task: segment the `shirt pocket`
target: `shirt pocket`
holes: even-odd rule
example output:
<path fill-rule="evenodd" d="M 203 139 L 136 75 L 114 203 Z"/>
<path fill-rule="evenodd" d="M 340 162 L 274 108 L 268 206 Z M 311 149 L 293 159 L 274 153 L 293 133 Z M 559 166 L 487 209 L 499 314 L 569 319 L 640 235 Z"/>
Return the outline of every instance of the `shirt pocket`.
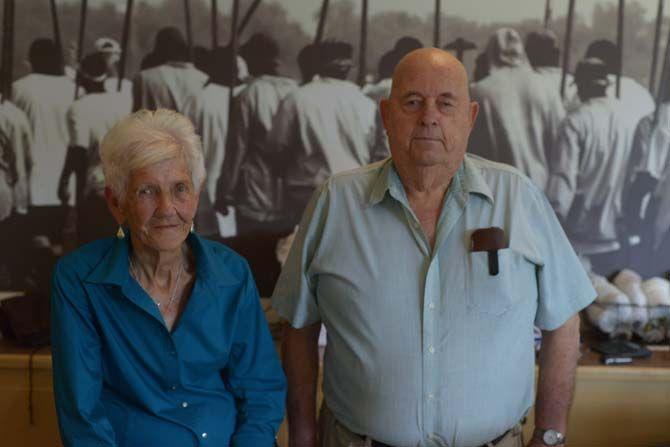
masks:
<path fill-rule="evenodd" d="M 479 313 L 497 316 L 503 314 L 519 303 L 527 301 L 537 289 L 537 281 L 535 273 L 535 265 L 520 253 L 511 248 L 497 250 L 499 271 L 498 275 L 490 275 L 489 270 L 489 253 L 485 251 L 468 253 L 469 263 L 467 284 L 468 296 L 468 310 Z"/>

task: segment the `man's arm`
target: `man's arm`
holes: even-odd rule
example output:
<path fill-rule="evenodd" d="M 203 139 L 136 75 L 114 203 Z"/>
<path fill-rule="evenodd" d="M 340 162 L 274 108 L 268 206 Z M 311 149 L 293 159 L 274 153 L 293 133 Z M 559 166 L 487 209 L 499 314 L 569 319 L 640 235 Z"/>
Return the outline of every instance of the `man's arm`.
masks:
<path fill-rule="evenodd" d="M 80 199 L 84 186 L 86 168 L 88 156 L 86 148 L 76 145 L 70 145 L 67 150 L 66 157 L 60 177 L 57 192 L 59 198 L 62 204 L 66 204 L 70 201 L 70 195 L 68 189 L 70 177 L 74 172 L 76 180 L 77 199 Z"/>
<path fill-rule="evenodd" d="M 229 113 L 234 115 L 231 121 L 232 125 L 228 130 L 226 137 L 224 155 L 221 168 L 221 174 L 219 177 L 217 186 L 215 208 L 223 214 L 227 214 L 229 205 L 235 205 L 235 190 L 240 179 L 240 169 L 248 153 L 248 144 L 250 120 L 250 112 L 247 96 L 241 93 L 240 97 L 235 98 L 229 108 Z"/>
<path fill-rule="evenodd" d="M 579 345 L 579 314 L 576 314 L 560 327 L 552 331 L 543 331 L 542 345 L 539 356 L 539 380 L 535 408 L 535 427 L 543 429 L 554 429 L 565 435 L 567 427 L 568 416 L 573 396 L 577 363 L 580 356 Z M 545 446 L 540 440 L 533 438 L 528 447 Z"/>
<path fill-rule="evenodd" d="M 301 329 L 294 329 L 287 324 L 284 331 L 282 350 L 282 360 L 288 383 L 287 407 L 289 427 L 289 447 L 317 447 L 317 435 L 316 400 L 319 364 L 318 355 L 318 340 L 321 323 L 320 321 Z"/>

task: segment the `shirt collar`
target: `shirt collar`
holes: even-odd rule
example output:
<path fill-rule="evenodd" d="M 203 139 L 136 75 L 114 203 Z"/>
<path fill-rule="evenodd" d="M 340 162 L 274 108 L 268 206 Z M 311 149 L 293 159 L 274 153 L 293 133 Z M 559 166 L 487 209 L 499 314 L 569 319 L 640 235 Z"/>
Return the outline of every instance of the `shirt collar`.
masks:
<path fill-rule="evenodd" d="M 492 203 L 494 202 L 493 195 L 480 170 L 466 153 L 464 160 L 454 178 L 452 183 L 456 189 L 452 190 L 465 201 L 468 194 L 473 194 L 482 195 Z M 404 196 L 404 190 L 402 187 L 402 183 L 390 157 L 383 164 L 379 173 L 373 184 L 369 195 L 368 204 L 371 206 L 377 204 L 383 200 L 387 191 L 392 195 L 397 197 Z"/>
<path fill-rule="evenodd" d="M 127 237 L 114 240 L 112 248 L 104 256 L 101 262 L 91 272 L 86 278 L 87 282 L 124 286 L 130 280 L 129 265 L 130 239 L 128 230 L 125 229 Z M 242 281 L 234 275 L 224 263 L 219 261 L 212 253 L 212 248 L 206 245 L 201 237 L 194 233 L 189 233 L 186 241 L 189 245 L 196 261 L 196 275 L 198 280 L 220 286 L 229 286 L 238 284 Z"/>

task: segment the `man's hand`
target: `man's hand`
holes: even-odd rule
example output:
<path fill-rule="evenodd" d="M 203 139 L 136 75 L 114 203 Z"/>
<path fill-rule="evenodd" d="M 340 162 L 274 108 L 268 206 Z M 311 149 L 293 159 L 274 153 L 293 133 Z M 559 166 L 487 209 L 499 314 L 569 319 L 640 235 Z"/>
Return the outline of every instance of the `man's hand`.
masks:
<path fill-rule="evenodd" d="M 68 204 L 70 199 L 69 186 L 69 182 L 66 180 L 62 179 L 59 183 L 57 193 L 58 197 L 62 204 Z"/>
<path fill-rule="evenodd" d="M 526 447 L 549 447 L 541 441 L 533 438 L 534 439 L 531 439 L 529 443 L 526 444 Z"/>

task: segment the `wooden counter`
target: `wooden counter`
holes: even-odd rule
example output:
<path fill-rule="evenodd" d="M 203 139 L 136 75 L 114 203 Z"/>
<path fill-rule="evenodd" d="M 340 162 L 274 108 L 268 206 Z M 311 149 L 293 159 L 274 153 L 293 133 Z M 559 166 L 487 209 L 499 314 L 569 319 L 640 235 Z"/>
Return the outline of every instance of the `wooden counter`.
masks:
<path fill-rule="evenodd" d="M 637 360 L 633 365 L 619 366 L 604 366 L 599 363 L 598 355 L 587 350 L 581 360 L 577 375 L 576 396 L 570 418 L 568 437 L 570 447 L 629 447 L 646 446 L 651 447 L 670 443 L 670 352 L 654 352 L 651 359 Z M 34 357 L 33 384 L 33 409 L 34 425 L 30 426 L 28 405 L 29 387 L 28 363 L 30 350 L 14 347 L 6 341 L 0 339 L 0 431 L 2 438 L 0 444 L 15 447 L 39 447 L 60 446 L 52 393 L 51 358 L 48 347 L 39 351 Z M 286 427 L 284 423 L 279 435 L 280 446 L 286 447 Z M 526 430 L 530 432 L 532 425 L 532 413 Z"/>

